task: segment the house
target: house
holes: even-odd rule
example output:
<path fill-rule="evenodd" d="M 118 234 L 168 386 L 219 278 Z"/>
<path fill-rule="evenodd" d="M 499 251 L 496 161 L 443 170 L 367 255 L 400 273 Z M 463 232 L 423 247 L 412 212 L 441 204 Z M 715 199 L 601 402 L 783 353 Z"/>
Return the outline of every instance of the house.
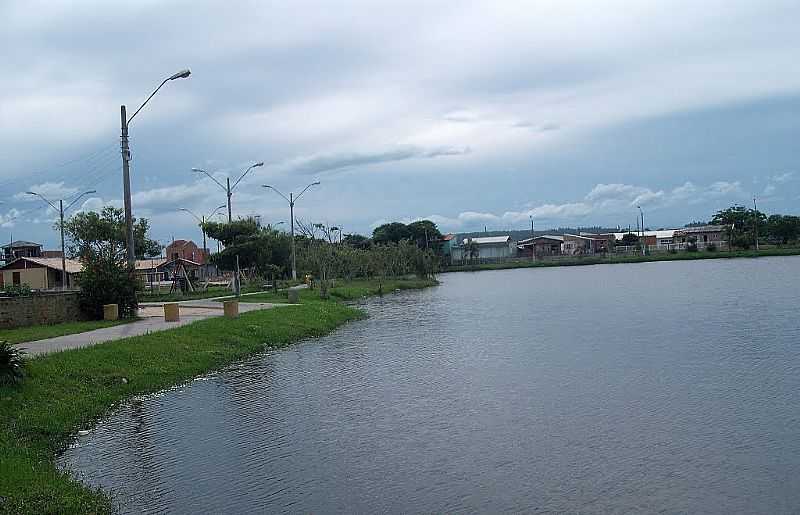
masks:
<path fill-rule="evenodd" d="M 179 239 L 174 241 L 166 247 L 165 255 L 168 260 L 184 259 L 203 265 L 207 260 L 208 249 L 202 250 L 192 241 L 188 240 Z"/>
<path fill-rule="evenodd" d="M 605 235 L 596 235 L 588 236 L 569 234 L 564 234 L 563 254 L 571 256 L 580 255 L 590 255 L 608 252 L 610 248 L 609 244 L 612 240 Z"/>
<path fill-rule="evenodd" d="M 457 240 L 454 234 L 447 234 L 442 236 L 441 240 L 441 247 L 442 255 L 446 256 L 450 256 L 453 248 L 457 244 Z"/>
<path fill-rule="evenodd" d="M 62 262 L 60 258 L 24 257 L 20 257 L 0 267 L 0 289 L 4 288 L 9 285 L 19 286 L 26 285 L 32 289 L 41 290 L 77 286 L 77 276 L 81 273 L 83 266 L 78 260 L 65 259 L 66 279 L 66 285 L 62 278 Z"/>
<path fill-rule="evenodd" d="M 518 255 L 528 257 L 539 257 L 561 255 L 563 250 L 564 237 L 559 235 L 544 235 L 536 237 L 522 240 L 517 242 Z"/>
<path fill-rule="evenodd" d="M 166 272 L 159 268 L 168 260 L 163 257 L 154 258 L 135 260 L 135 273 L 140 280 L 146 284 L 152 284 L 158 282 L 167 281 Z"/>
<path fill-rule="evenodd" d="M 455 261 L 473 260 L 499 260 L 514 257 L 516 253 L 516 245 L 510 236 L 496 236 L 490 237 L 467 238 L 463 239 L 461 245 L 455 246 L 451 249 L 451 259 Z"/>
<path fill-rule="evenodd" d="M 22 257 L 42 257 L 42 245 L 40 244 L 26 241 L 13 241 L 2 247 L 3 253 L 3 257 L 6 263 L 9 263 L 15 259 Z"/>
<path fill-rule="evenodd" d="M 674 231 L 673 239 L 675 244 L 682 246 L 690 242 L 693 236 L 698 248 L 704 248 L 709 245 L 723 246 L 726 245 L 728 233 L 731 226 L 723 225 L 706 225 L 697 227 L 687 227 L 680 229 Z"/>
<path fill-rule="evenodd" d="M 663 230 L 649 231 L 644 231 L 645 241 L 648 247 L 669 248 L 674 243 L 673 238 L 675 230 L 671 229 Z M 620 232 L 618 233 L 613 233 L 617 240 L 622 240 L 626 233 Z M 638 236 L 639 236 L 639 232 L 631 232 Z"/>

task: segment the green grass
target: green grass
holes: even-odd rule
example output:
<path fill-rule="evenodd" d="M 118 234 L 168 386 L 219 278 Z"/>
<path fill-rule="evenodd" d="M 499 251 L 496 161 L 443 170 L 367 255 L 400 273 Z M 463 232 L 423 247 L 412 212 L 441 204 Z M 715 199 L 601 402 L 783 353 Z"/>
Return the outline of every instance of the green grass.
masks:
<path fill-rule="evenodd" d="M 466 271 L 495 270 L 521 268 L 592 265 L 601 264 L 616 264 L 667 261 L 710 259 L 751 258 L 774 256 L 783 256 L 800 255 L 800 248 L 768 248 L 757 252 L 753 250 L 729 251 L 718 251 L 714 252 L 700 251 L 692 253 L 683 251 L 673 254 L 669 252 L 652 254 L 645 256 L 638 255 L 616 256 L 610 253 L 607 257 L 597 256 L 566 258 L 542 261 L 515 261 L 504 263 L 464 265 L 445 267 L 443 271 L 449 272 Z"/>
<path fill-rule="evenodd" d="M 143 292 L 139 294 L 138 300 L 143 303 L 150 302 L 172 302 L 229 296 L 234 294 L 229 288 L 221 286 L 213 286 L 203 290 L 199 289 L 193 292 L 183 293 L 169 293 L 169 287 L 162 288 L 162 293 Z M 242 293 L 250 293 L 262 291 L 263 282 L 252 282 L 251 284 L 242 284 Z M 283 283 L 290 284 L 290 281 L 279 281 L 279 284 Z"/>
<path fill-rule="evenodd" d="M 171 330 L 109 342 L 95 346 L 48 355 L 31 360 L 28 364 L 28 377 L 21 387 L 0 387 L 0 513 L 109 513 L 112 509 L 111 499 L 103 492 L 91 489 L 54 467 L 54 456 L 66 446 L 77 430 L 91 427 L 117 403 L 134 395 L 162 390 L 261 351 L 266 347 L 281 347 L 305 338 L 322 336 L 345 322 L 363 317 L 362 311 L 335 301 L 319 301 L 318 291 L 303 292 L 301 305 L 244 313 L 237 319 L 213 318 Z M 341 299 L 377 291 L 377 283 L 362 281 L 336 287 Z M 385 281 L 383 290 L 430 286 L 434 281 Z"/>
<path fill-rule="evenodd" d="M 80 333 L 130 322 L 131 320 L 127 320 L 107 321 L 101 320 L 99 321 L 88 321 L 68 322 L 56 324 L 31 326 L 0 330 L 0 341 L 6 341 L 10 343 L 20 343 L 33 341 L 65 335 Z"/>
<path fill-rule="evenodd" d="M 402 290 L 409 289 L 420 289 L 438 284 L 435 280 L 427 279 L 407 278 L 403 279 L 388 279 L 380 281 L 376 279 L 362 279 L 350 281 L 337 280 L 329 291 L 331 298 L 346 301 L 358 299 L 362 297 L 377 295 L 381 292 L 385 294 L 398 289 Z M 285 290 L 274 293 L 273 291 L 240 297 L 240 302 L 260 302 L 283 303 L 287 302 L 287 293 Z M 315 284 L 315 290 L 301 289 L 299 295 L 301 303 L 306 301 L 319 299 L 319 287 Z"/>

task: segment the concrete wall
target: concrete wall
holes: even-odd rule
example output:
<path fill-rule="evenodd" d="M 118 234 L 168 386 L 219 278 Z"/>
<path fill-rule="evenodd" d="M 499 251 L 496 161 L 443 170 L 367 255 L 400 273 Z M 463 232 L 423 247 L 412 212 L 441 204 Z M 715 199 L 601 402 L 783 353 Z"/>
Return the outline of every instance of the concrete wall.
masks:
<path fill-rule="evenodd" d="M 60 292 L 56 293 L 43 293 L 20 297 L 0 297 L 0 328 L 7 328 L 75 321 L 84 319 L 79 308 L 78 292 Z"/>

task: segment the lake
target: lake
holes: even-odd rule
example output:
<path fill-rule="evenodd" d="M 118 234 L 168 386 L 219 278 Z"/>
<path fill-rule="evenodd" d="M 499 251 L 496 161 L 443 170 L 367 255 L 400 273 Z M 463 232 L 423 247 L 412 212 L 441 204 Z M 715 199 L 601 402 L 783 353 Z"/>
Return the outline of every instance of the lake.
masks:
<path fill-rule="evenodd" d="M 66 451 L 60 463 L 90 484 L 110 491 L 123 513 L 368 512 L 528 512 L 797 513 L 800 509 L 800 318 L 800 256 L 509 270 L 443 274 L 439 288 L 390 294 L 363 303 L 371 318 L 344 326 L 331 335 L 258 356 L 175 389 L 127 402 Z"/>

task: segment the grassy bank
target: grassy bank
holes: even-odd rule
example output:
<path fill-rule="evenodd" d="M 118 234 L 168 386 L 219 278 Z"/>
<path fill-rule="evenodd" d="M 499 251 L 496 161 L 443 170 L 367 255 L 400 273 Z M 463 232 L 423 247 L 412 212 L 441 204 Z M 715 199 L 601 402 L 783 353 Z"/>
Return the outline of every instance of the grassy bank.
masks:
<path fill-rule="evenodd" d="M 347 301 L 375 295 L 390 293 L 396 290 L 419 289 L 435 285 L 436 281 L 431 280 L 415 279 L 407 279 L 367 280 L 341 281 L 335 281 L 329 292 L 332 299 Z M 265 292 L 253 295 L 249 295 L 240 299 L 241 302 L 286 302 L 288 296 L 286 290 L 277 292 Z M 299 293 L 301 302 L 308 300 L 314 300 L 319 298 L 319 290 L 316 286 L 314 290 L 302 289 Z"/>
<path fill-rule="evenodd" d="M 363 317 L 363 312 L 335 301 L 320 301 L 317 291 L 303 292 L 300 305 L 246 313 L 237 319 L 212 318 L 175 329 L 45 356 L 32 360 L 28 366 L 29 377 L 20 388 L 0 387 L 0 513 L 105 513 L 111 510 L 111 501 L 103 492 L 92 490 L 55 468 L 54 456 L 65 447 L 77 430 L 91 427 L 116 403 L 137 394 L 159 391 L 263 350 L 265 346 L 281 347 L 305 338 L 324 335 L 347 321 Z M 335 290 L 341 299 L 377 291 L 377 282 L 342 283 Z M 414 281 L 385 282 L 385 288 L 424 287 L 434 283 Z"/>
<path fill-rule="evenodd" d="M 133 321 L 129 319 L 128 320 L 106 321 L 102 320 L 98 321 L 88 321 L 70 322 L 48 325 L 39 325 L 0 330 L 0 341 L 6 341 L 10 343 L 20 343 L 33 341 L 65 335 L 80 333 L 117 325 Z"/>
<path fill-rule="evenodd" d="M 646 256 L 636 255 L 616 256 L 610 253 L 607 257 L 597 256 L 591 256 L 538 261 L 522 260 L 503 263 L 464 265 L 445 267 L 442 271 L 449 272 L 511 269 L 516 268 L 527 268 L 565 266 L 577 266 L 603 264 L 615 264 L 669 261 L 742 258 L 753 258 L 773 256 L 783 256 L 800 255 L 800 248 L 772 248 L 758 251 L 751 250 L 745 251 L 688 252 L 651 254 Z"/>
<path fill-rule="evenodd" d="M 233 294 L 230 288 L 216 286 L 210 287 L 204 290 L 197 290 L 193 292 L 182 293 L 174 292 L 169 294 L 169 288 L 164 288 L 162 293 L 144 292 L 139 294 L 138 301 L 142 303 L 155 302 L 174 302 L 228 296 Z M 260 284 L 242 285 L 242 293 L 248 293 L 262 291 L 262 285 Z"/>

